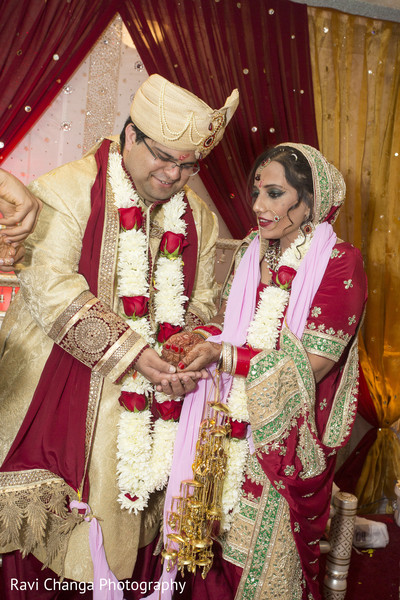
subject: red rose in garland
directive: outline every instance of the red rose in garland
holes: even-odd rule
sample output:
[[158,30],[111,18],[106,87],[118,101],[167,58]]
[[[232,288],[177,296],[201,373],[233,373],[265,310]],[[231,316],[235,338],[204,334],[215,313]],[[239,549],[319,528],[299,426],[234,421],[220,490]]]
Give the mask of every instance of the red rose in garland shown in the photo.
[[142,317],[147,314],[148,310],[148,298],[144,296],[124,297],[126,296],[122,297],[124,309],[125,314],[129,317],[137,318]]
[[138,496],[132,496],[131,494],[127,493],[124,494],[126,498],[133,502],[135,502],[138,498]]
[[179,419],[182,407],[182,401],[177,401],[171,400],[160,403],[158,402],[155,403],[155,408],[159,417],[163,420],[172,420],[176,421]]
[[143,221],[143,217],[142,210],[138,207],[134,206],[129,208],[119,208],[118,210],[120,219],[120,223],[121,227],[125,230],[129,230],[134,229],[139,230],[142,226]]
[[168,340],[171,336],[181,331],[181,326],[175,326],[168,323],[162,323],[159,327],[159,331],[157,335],[157,341],[161,343],[163,343]]
[[161,241],[160,248],[161,253],[169,258],[175,258],[182,254],[183,249],[185,240],[185,236],[182,234],[177,234],[170,231],[165,232]]
[[132,392],[122,391],[120,395],[119,400],[120,405],[124,407],[127,410],[131,412],[140,412],[146,409],[147,405],[147,400],[145,395]]
[[271,270],[271,275],[272,283],[283,290],[290,291],[292,282],[297,272],[296,270],[290,267],[286,266],[281,266],[277,272]]
[[231,437],[234,438],[239,439],[243,439],[246,437],[248,424],[247,422],[243,422],[232,419],[229,419],[230,424],[231,428]]

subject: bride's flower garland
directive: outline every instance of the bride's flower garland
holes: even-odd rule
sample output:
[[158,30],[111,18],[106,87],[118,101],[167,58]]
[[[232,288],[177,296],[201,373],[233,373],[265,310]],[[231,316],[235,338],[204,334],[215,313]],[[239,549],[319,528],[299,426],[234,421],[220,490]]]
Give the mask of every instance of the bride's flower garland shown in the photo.
[[[183,218],[186,210],[185,195],[183,191],[176,194],[163,206],[163,224],[165,233],[160,245],[160,252],[154,271],[154,310],[156,326],[152,325],[148,311],[150,290],[149,281],[148,236],[143,230],[144,216],[139,201],[139,197],[123,168],[120,154],[111,152],[109,158],[108,171],[115,204],[119,211],[121,226],[119,241],[117,270],[118,278],[118,294],[122,301],[128,325],[160,354],[162,346],[161,342],[184,325],[185,306],[183,263],[181,256],[187,226]],[[127,410],[121,414],[118,426],[117,444],[119,499],[121,507],[136,513],[146,507],[151,493],[164,487],[167,482],[172,462],[173,447],[176,435],[180,404],[164,394],[155,391],[151,383],[139,372],[127,374],[122,382],[120,402]],[[153,393],[161,416],[153,425],[150,407]],[[145,223],[149,226],[149,212]]]
[[[254,348],[265,350],[276,348],[281,328],[281,322],[288,304],[290,295],[290,286],[286,285],[279,287],[269,284],[260,294],[259,301],[252,321],[249,326],[247,334],[247,343]],[[224,484],[222,500],[223,514],[221,525],[223,531],[229,530],[234,516],[238,509],[242,485],[244,480],[244,471],[249,451],[248,439],[239,439],[232,437],[229,442],[228,459],[228,466]],[[247,397],[244,377],[234,377],[227,403],[230,409],[232,421],[249,422],[249,416],[247,408]],[[306,235],[306,241],[301,233],[287,250],[282,254],[277,267],[277,272],[282,267],[288,267],[297,271],[310,246],[312,238],[312,233]]]

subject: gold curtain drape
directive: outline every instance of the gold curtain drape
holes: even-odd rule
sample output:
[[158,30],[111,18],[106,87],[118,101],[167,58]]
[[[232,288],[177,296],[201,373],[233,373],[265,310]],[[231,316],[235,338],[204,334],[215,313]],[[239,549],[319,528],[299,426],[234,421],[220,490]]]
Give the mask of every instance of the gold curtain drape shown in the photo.
[[400,291],[400,24],[370,19],[329,10],[309,7],[308,11],[316,116],[320,149],[343,173],[347,186],[346,204],[335,226],[338,236],[351,242],[362,250],[369,282],[369,297],[360,354],[361,363],[376,410],[381,428],[365,462],[356,492],[359,497],[359,505],[366,505],[366,512],[373,512],[372,505],[383,496],[394,498],[394,483],[400,476],[400,442],[390,426],[400,417],[400,304],[398,300]]

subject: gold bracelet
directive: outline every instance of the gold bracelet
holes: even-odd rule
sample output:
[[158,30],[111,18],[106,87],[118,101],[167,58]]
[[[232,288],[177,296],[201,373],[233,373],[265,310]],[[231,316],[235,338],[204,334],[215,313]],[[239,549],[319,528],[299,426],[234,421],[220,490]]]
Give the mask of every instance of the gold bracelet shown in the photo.
[[221,369],[225,372],[229,374],[231,374],[232,368],[232,346],[230,343],[224,342],[222,344],[222,362]]
[[204,340],[208,340],[206,339],[212,335],[208,332],[201,329],[195,329],[197,330],[193,330],[193,333],[200,335]]
[[218,371],[222,370],[223,354],[223,343],[221,343],[221,349],[219,357],[216,364],[216,370]]

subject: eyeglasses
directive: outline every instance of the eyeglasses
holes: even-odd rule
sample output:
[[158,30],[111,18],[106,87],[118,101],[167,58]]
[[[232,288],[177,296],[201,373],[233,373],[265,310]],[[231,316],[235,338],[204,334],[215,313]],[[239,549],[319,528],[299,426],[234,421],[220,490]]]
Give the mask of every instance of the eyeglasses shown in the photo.
[[192,176],[196,175],[200,171],[200,166],[198,162],[192,163],[182,163],[180,164],[174,161],[169,158],[164,157],[155,152],[147,143],[145,138],[143,138],[143,142],[150,153],[153,157],[155,161],[158,161],[163,164],[163,168],[171,169],[177,167],[187,175]]

